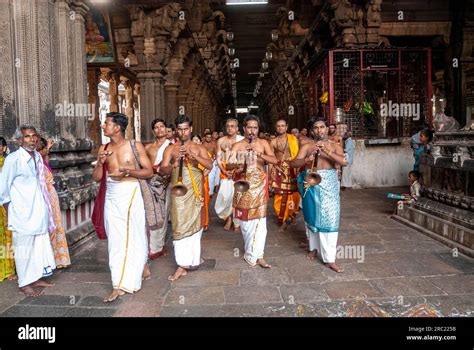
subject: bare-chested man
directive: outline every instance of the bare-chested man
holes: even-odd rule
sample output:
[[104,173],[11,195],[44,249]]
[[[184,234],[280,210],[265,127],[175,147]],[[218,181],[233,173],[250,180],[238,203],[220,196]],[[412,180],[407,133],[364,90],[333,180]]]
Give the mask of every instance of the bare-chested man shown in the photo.
[[217,165],[216,159],[217,149],[217,144],[213,141],[212,137],[212,133],[210,131],[205,134],[202,145],[207,149],[209,155],[213,161],[213,167],[208,176],[209,184],[209,196],[212,197],[219,182],[219,169]]
[[217,142],[219,138],[219,133],[217,131],[213,131],[212,134],[212,138],[213,142],[217,144]]
[[170,141],[167,139],[166,124],[163,119],[153,119],[151,126],[155,137],[155,141],[145,146],[146,151],[154,170],[154,176],[152,181],[152,185],[155,186],[157,194],[164,203],[165,212],[163,213],[164,217],[163,225],[161,228],[154,230],[150,230],[149,253],[149,258],[153,260],[159,257],[168,255],[165,247],[168,224],[170,201],[170,189],[168,188],[169,176],[165,177],[159,175],[159,167],[160,167],[165,149],[170,145]]
[[279,119],[276,124],[277,137],[271,141],[271,145],[279,164],[272,168],[272,186],[275,194],[274,201],[274,206],[275,212],[278,218],[278,223],[285,231],[287,227],[287,222],[292,223],[296,216],[299,210],[300,197],[297,185],[297,169],[289,167],[289,162],[295,158],[299,149],[299,143],[297,138],[292,134],[287,134],[288,127],[287,122],[283,119]]
[[331,124],[329,127],[328,135],[328,139],[334,142],[342,145],[342,138],[341,136],[337,134],[337,129],[335,124]]
[[[148,245],[146,231],[145,207],[138,179],[145,179],[151,177],[153,173],[152,166],[145,149],[141,143],[125,139],[125,133],[128,123],[128,118],[124,114],[113,112],[107,114],[106,120],[102,127],[105,136],[111,137],[110,144],[100,146],[96,165],[93,174],[94,181],[101,181],[103,176],[107,176],[104,210],[104,218],[105,230],[108,236],[109,267],[111,271],[113,290],[111,294],[104,298],[104,302],[111,302],[127,292],[132,293],[141,289],[142,278],[149,276],[147,264]],[[139,165],[137,164],[136,157],[138,158]]]
[[176,138],[175,131],[175,127],[174,125],[170,123],[166,128],[166,137],[170,142],[172,144],[176,143],[177,139]]
[[167,148],[164,154],[160,172],[164,175],[172,175],[170,186],[178,185],[179,179],[179,169],[180,159],[182,159],[182,183],[187,189],[186,195],[182,196],[171,195],[171,215],[174,251],[178,267],[175,273],[167,279],[174,281],[187,274],[187,270],[196,270],[203,261],[201,257],[201,239],[205,217],[203,188],[204,182],[203,172],[198,168],[199,163],[207,170],[212,170],[212,161],[203,145],[191,142],[192,128],[192,121],[190,117],[179,115],[175,122],[180,142]]
[[[306,170],[299,175],[298,184],[303,204],[303,210],[310,247],[310,258],[314,260],[319,250],[323,263],[336,272],[343,272],[343,270],[335,264],[340,214],[339,182],[337,176],[336,165],[347,165],[342,146],[328,139],[328,128],[326,119],[314,117],[308,121],[308,128],[314,139],[301,147],[295,160],[289,162],[292,167],[299,168],[306,164],[309,159],[314,159]],[[306,182],[306,174],[311,171],[312,165],[321,178],[321,182],[314,187]],[[313,157],[318,150],[320,156]]]
[[[237,135],[238,127],[238,121],[235,119],[228,119],[226,123],[226,129],[227,135],[219,139],[217,143],[217,164],[220,170],[220,187],[217,196],[215,206],[216,213],[220,219],[225,220],[224,230],[230,230],[232,225],[232,218],[233,208],[232,204],[234,192],[234,182],[232,178],[233,172],[226,169],[227,160],[231,156],[230,152],[232,148],[233,144],[243,139],[243,136]],[[239,232],[239,225],[238,221],[234,221],[234,228],[235,232]]]
[[245,251],[244,258],[246,262],[252,266],[258,265],[264,268],[272,267],[264,260],[264,251],[267,232],[267,225],[266,221],[268,198],[267,191],[268,187],[267,176],[264,166],[267,163],[277,165],[277,160],[271,147],[267,140],[258,138],[259,124],[259,120],[256,116],[250,115],[244,118],[244,127],[245,139],[236,143],[232,146],[232,150],[237,156],[234,163],[230,162],[229,167],[234,168],[238,166],[237,172],[240,179],[246,180],[249,184],[249,189],[245,192],[235,192],[234,195],[235,218],[239,220],[241,230],[245,243]]

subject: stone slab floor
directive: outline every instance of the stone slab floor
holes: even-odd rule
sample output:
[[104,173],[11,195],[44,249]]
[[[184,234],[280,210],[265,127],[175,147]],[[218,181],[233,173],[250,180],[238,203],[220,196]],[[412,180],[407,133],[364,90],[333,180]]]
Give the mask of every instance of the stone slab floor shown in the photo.
[[88,317],[153,316],[330,316],[474,316],[474,260],[461,255],[454,257],[450,248],[389,218],[397,202],[385,199],[386,193],[407,191],[401,188],[355,190],[342,193],[342,214],[338,255],[345,272],[338,275],[318,262],[306,259],[306,252],[297,245],[305,236],[302,214],[298,217],[297,224],[285,232],[280,231],[275,222],[273,208],[269,206],[268,233],[265,254],[267,261],[273,265],[272,270],[248,266],[242,259],[243,240],[241,236],[222,230],[222,224],[214,214],[211,218],[211,226],[202,238],[202,255],[207,261],[200,269],[173,283],[166,279],[176,268],[173,256],[163,257],[151,262],[152,279],[144,283],[141,291],[132,295],[127,295],[112,304],[104,304],[101,299],[110,291],[111,285],[107,259],[107,242],[95,240],[73,258],[73,265],[66,270],[58,272],[50,279],[57,285],[37,298],[26,298],[18,291],[16,282],[6,281],[0,284],[0,316],[39,317],[84,316]]

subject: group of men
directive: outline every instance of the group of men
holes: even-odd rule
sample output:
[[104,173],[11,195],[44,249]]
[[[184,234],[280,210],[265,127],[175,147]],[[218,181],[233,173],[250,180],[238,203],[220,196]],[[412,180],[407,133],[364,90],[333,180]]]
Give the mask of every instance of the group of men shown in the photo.
[[[192,142],[193,126],[191,118],[181,115],[175,119],[175,133],[166,132],[170,127],[161,119],[155,119],[152,124],[155,141],[147,145],[124,138],[129,119],[121,113],[111,112],[107,116],[102,127],[105,136],[110,137],[110,143],[100,146],[93,174],[94,180],[101,183],[94,210],[93,221],[100,238],[108,238],[109,265],[112,279],[112,292],[104,298],[104,302],[111,302],[127,292],[132,293],[141,289],[142,281],[150,278],[149,259],[155,259],[166,254],[168,222],[171,222],[172,239],[177,268],[168,280],[175,281],[200,266],[204,261],[201,256],[201,241],[209,203],[207,189],[211,194],[218,188],[214,209],[218,217],[224,221],[224,229],[243,234],[245,249],[244,260],[252,266],[271,267],[264,258],[267,224],[268,189],[271,182],[275,193],[274,206],[278,224],[284,229],[295,221],[296,215],[302,207],[311,259],[315,259],[318,254],[327,266],[338,273],[343,271],[335,263],[340,211],[339,202],[339,182],[336,167],[348,165],[341,144],[328,139],[329,128],[325,119],[314,117],[308,121],[308,135],[287,133],[288,123],[282,119],[276,123],[277,136],[269,141],[259,137],[260,120],[251,114],[243,120],[243,136],[239,135],[237,119],[226,120],[226,135],[215,136],[207,129],[202,143]],[[41,210],[42,219],[31,226],[43,225],[34,232],[47,233],[47,211]],[[321,181],[316,186],[306,179],[317,173]],[[46,269],[45,262],[37,261],[38,265]],[[8,203],[10,198],[2,198],[2,203]]]

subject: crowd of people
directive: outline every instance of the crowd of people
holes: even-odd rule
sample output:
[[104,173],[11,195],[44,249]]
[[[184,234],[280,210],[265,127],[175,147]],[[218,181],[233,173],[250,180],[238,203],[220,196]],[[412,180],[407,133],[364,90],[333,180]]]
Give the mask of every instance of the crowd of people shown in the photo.
[[[209,215],[213,210],[222,221],[224,230],[242,234],[244,241],[243,259],[250,265],[271,268],[264,256],[270,192],[274,195],[273,205],[276,223],[286,232],[301,211],[305,220],[307,240],[300,245],[307,248],[309,259],[320,258],[325,265],[336,272],[343,272],[335,262],[339,225],[341,184],[350,189],[350,166],[352,162],[353,145],[349,132],[342,139],[324,118],[312,117],[305,129],[288,131],[287,120],[277,120],[274,134],[263,134],[258,116],[248,115],[239,129],[239,121],[231,118],[226,121],[225,134],[206,129],[201,136],[193,132],[192,118],[181,115],[176,118],[174,125],[167,124],[163,119],[155,119],[151,125],[155,140],[147,145],[124,138],[129,119],[121,113],[108,113],[102,128],[104,135],[110,138],[110,142],[99,147],[92,178],[101,184],[95,202],[92,219],[99,238],[107,238],[112,290],[103,302],[112,302],[125,293],[140,291],[143,281],[151,278],[150,261],[169,254],[166,247],[172,242],[177,269],[168,279],[174,281],[197,269],[204,261],[201,255],[201,237],[209,226]],[[5,139],[0,154],[0,163],[3,167],[0,179],[1,227],[0,243],[12,251],[0,258],[0,278],[17,278],[20,289],[28,296],[36,296],[52,284],[45,280],[55,269],[70,266],[67,242],[61,220],[58,197],[55,189],[53,172],[48,163],[48,153],[53,144],[41,137],[33,125],[22,125],[15,133],[21,148],[5,157]]]

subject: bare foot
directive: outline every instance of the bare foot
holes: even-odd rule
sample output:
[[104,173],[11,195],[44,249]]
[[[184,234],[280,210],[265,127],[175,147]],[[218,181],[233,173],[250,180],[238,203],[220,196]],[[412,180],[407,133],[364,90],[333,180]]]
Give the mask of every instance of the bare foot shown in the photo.
[[309,248],[309,242],[308,244],[307,240],[303,241],[298,244],[298,247],[305,249]]
[[237,234],[241,234],[241,230],[240,226],[235,226],[234,229],[234,233]]
[[17,280],[17,276],[16,275],[12,275],[8,277],[8,280],[13,281]]
[[262,257],[261,259],[257,259],[257,265],[261,266],[263,268],[271,268],[271,264],[270,266]]
[[281,225],[280,230],[280,231],[284,231],[283,232],[287,230],[288,226],[289,225],[285,222]]
[[43,288],[34,288],[33,289],[32,284],[25,286],[20,288],[20,291],[24,293],[26,296],[31,297],[36,297],[42,294],[43,290]]
[[232,223],[232,219],[230,215],[226,220],[226,222],[224,226],[224,230],[229,231],[231,228]]
[[46,287],[46,288],[55,286],[55,284],[53,283],[46,282],[45,280],[41,279],[40,279],[35,282],[31,284],[31,286],[36,288],[37,287]]
[[151,272],[149,266],[148,262],[147,264],[146,262],[145,264],[142,276],[142,280],[150,280],[151,278]]
[[106,303],[115,301],[118,297],[122,296],[126,293],[120,289],[114,288],[111,294],[103,299],[103,302]]
[[344,270],[336,265],[335,263],[325,263],[325,266],[333,270],[338,273],[340,273],[344,272]]
[[180,267],[179,266],[174,274],[174,275],[169,276],[168,279],[168,280],[172,281],[176,281],[177,280],[181,277],[187,275],[187,272],[184,268]]
[[309,259],[310,260],[315,260],[317,257],[317,251],[316,249],[312,251],[310,251],[307,255],[307,256]]

